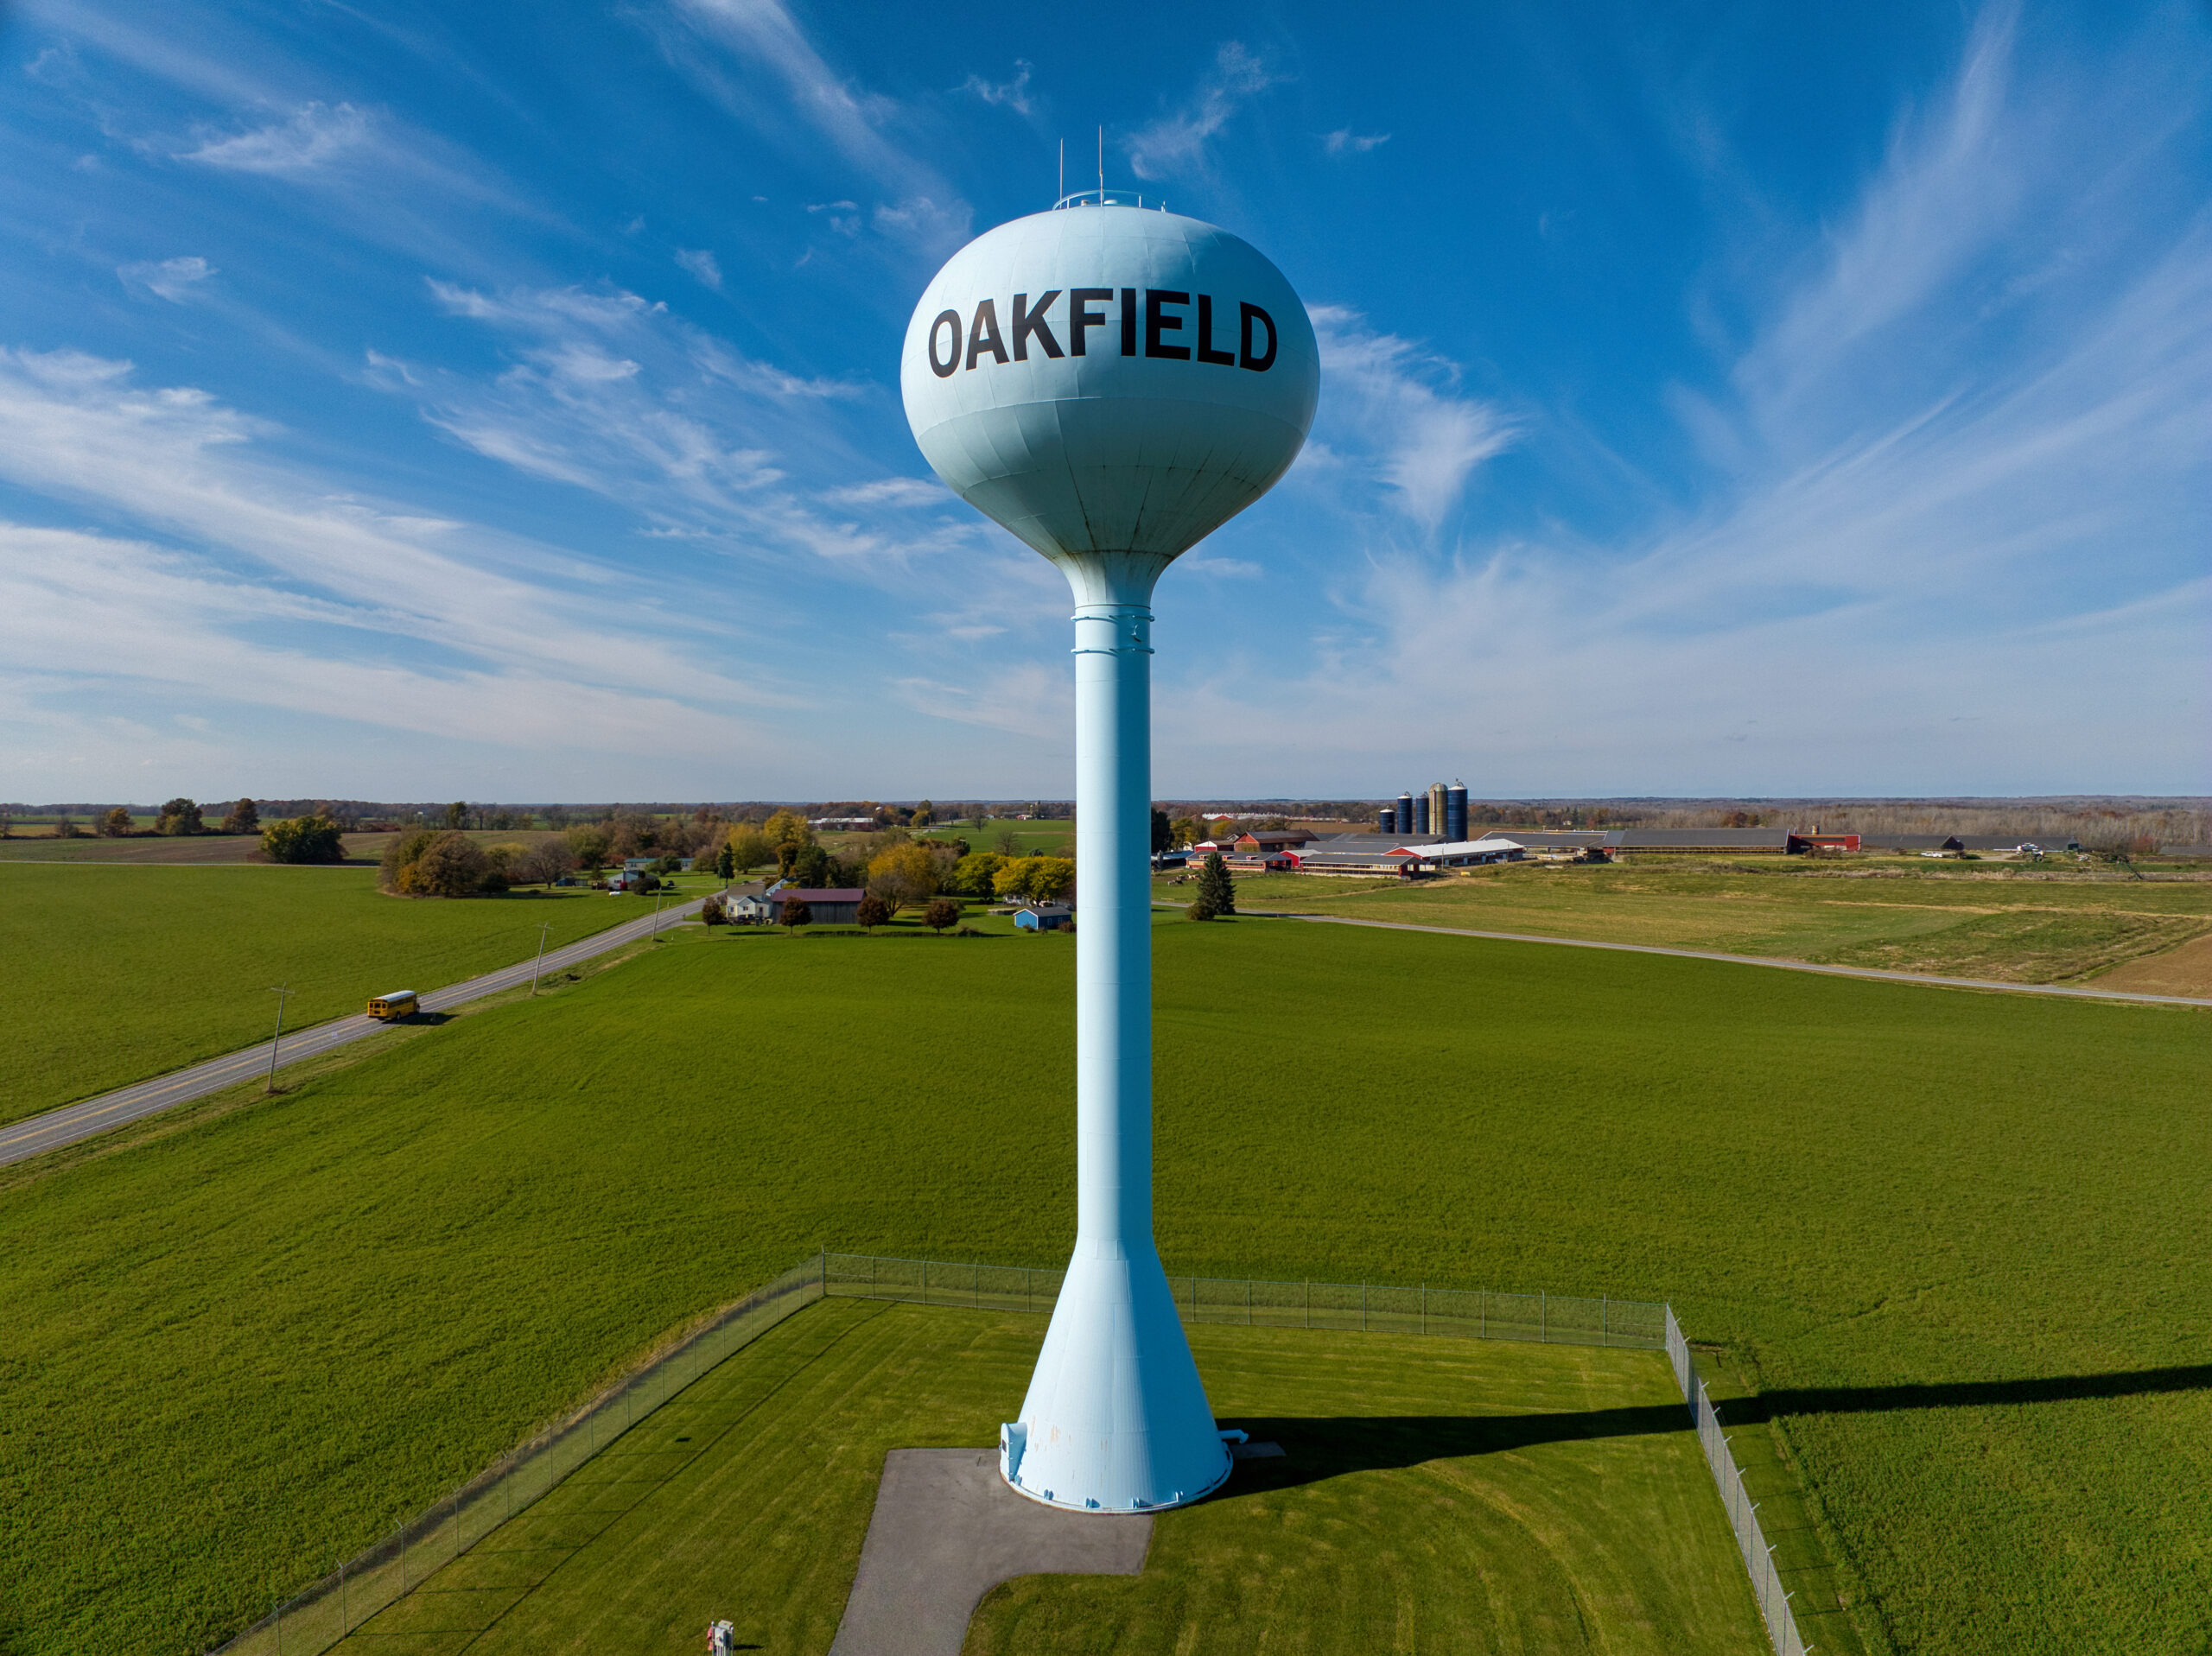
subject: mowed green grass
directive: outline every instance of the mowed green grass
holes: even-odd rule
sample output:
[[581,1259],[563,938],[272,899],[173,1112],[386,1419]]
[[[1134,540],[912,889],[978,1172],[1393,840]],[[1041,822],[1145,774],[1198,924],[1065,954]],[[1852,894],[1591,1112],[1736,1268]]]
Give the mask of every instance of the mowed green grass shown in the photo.
[[[1601,1649],[1657,1656],[1756,1656],[1765,1646],[1738,1556],[1663,1357],[1651,1353],[1203,1326],[1192,1343],[1218,1417],[1284,1447],[1284,1458],[1241,1462],[1224,1491],[1195,1507],[1159,1515],[1139,1578],[1026,1577],[993,1594],[973,1624],[971,1651],[1338,1652],[1399,1648],[1478,1653]],[[832,1298],[777,1326],[356,1633],[347,1649],[399,1655],[690,1652],[706,1623],[728,1615],[741,1643],[785,1653],[827,1650],[850,1591],[886,1452],[899,1448],[972,1446],[994,1456],[998,1424],[1025,1385],[1045,1331],[1043,1317]]]
[[[1171,1270],[1661,1297],[1770,1399],[1776,1450],[1796,1471],[1871,1649],[1972,1653],[2197,1650],[2212,1639],[2212,1275],[2202,1266],[2212,1017],[2186,1009],[2054,1003],[1672,960],[1249,920],[1159,928],[1159,1238]],[[683,1324],[821,1246],[1004,1263],[1060,1263],[1072,1230],[1071,939],[798,940],[705,933],[545,997],[426,1031],[384,1056],[137,1148],[0,1175],[1,1419],[0,1588],[12,1653],[200,1647],[429,1501]]]
[[[1878,867],[1772,858],[1765,865],[1682,866],[1656,860],[1596,866],[1524,864],[1412,884],[1294,875],[1240,878],[1240,906],[1780,957],[1925,974],[2025,982],[2082,982],[2123,963],[2169,951],[2212,930],[2212,880],[2148,882],[2020,867],[1969,872],[1970,864]],[[1188,888],[1160,882],[1161,900],[1187,898]]]
[[0,1085],[1,1123],[267,1039],[274,1029],[277,985],[289,983],[288,1030],[360,1012],[370,996],[402,987],[427,991],[530,957],[546,921],[553,948],[643,912],[638,902],[581,891],[454,901],[395,898],[378,893],[371,870],[266,867],[0,866]]

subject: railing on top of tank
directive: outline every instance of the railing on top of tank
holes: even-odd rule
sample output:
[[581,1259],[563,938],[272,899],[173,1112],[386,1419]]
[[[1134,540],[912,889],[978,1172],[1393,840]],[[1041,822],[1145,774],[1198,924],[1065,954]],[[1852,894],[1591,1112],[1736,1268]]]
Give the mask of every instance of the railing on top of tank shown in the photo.
[[[1653,1302],[1433,1287],[1170,1275],[1168,1280],[1184,1322],[1381,1332],[1658,1349],[1665,1347],[1665,1306]],[[1052,1309],[1065,1273],[1058,1269],[1001,1266],[842,1253],[824,1254],[822,1281],[824,1294],[1046,1314]]]

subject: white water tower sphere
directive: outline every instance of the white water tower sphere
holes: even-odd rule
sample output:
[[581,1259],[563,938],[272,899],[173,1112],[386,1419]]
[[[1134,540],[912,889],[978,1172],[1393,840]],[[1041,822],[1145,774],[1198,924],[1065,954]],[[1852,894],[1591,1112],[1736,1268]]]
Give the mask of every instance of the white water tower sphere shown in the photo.
[[960,250],[930,283],[908,327],[900,369],[905,406],[917,441],[933,468],[966,501],[1065,568],[1082,555],[1135,553],[1166,562],[1260,498],[1296,459],[1313,418],[1319,384],[1318,346],[1304,307],[1274,264],[1236,235],[1187,217],[1131,206],[1087,205],[1034,214],[995,228]]
[[1167,563],[1268,491],[1299,454],[1313,416],[1319,379],[1315,339],[1302,305],[1276,268],[1238,237],[1196,220],[1113,201],[1101,190],[1095,200],[1001,225],[958,251],[929,285],[907,330],[900,372],[905,403],[918,445],[935,470],[963,498],[1063,568],[1076,599],[1077,1214],[1076,1243],[1020,1418],[1001,1429],[1001,1473],[1031,1498],[1079,1511],[1135,1512],[1187,1503],[1220,1484],[1230,1466],[1152,1239],[1149,675],[1152,589]]

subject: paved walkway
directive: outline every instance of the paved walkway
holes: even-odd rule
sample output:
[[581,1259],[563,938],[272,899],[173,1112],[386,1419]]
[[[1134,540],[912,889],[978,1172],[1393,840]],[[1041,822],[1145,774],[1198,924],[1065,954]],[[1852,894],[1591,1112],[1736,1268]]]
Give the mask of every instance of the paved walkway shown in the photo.
[[2192,1006],[2212,1006],[2212,999],[2078,987],[1964,979],[1676,948],[1455,928],[1292,911],[1243,910],[1251,916],[1509,942],[1660,955],[1929,987],[1943,987],[2026,994]]
[[858,1572],[830,1656],[959,1656],[975,1609],[989,1589],[1019,1577],[1040,1573],[1136,1575],[1143,1565],[1151,1534],[1151,1516],[1077,1513],[1045,1506],[1014,1493],[1000,1476],[995,1449],[895,1450],[887,1456]]
[[[29,1158],[270,1073],[272,1042],[263,1044],[0,1127],[0,1167]],[[648,937],[656,930],[696,913],[703,900],[695,900],[627,922],[545,954],[541,968],[548,974]],[[280,1069],[366,1037],[386,1026],[362,1013],[284,1035],[276,1065]],[[540,964],[534,959],[422,995],[421,1006],[424,1012],[442,1012],[530,981]]]

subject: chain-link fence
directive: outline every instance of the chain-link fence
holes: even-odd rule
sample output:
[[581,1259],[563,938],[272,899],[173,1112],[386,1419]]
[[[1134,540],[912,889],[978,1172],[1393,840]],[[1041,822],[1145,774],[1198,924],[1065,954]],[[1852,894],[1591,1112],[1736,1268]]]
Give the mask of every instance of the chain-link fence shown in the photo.
[[316,1656],[542,1498],[603,1448],[767,1329],[823,1296],[822,1259],[806,1260],[723,1312],[643,1369],[594,1400],[575,1416],[523,1444],[465,1485],[220,1647],[238,1656]]
[[1768,1545],[1756,1515],[1757,1503],[1751,1500],[1703,1381],[1695,1377],[1688,1345],[1669,1307],[1665,1313],[1665,1344],[1680,1387],[1691,1411],[1701,1447],[1722,1499],[1776,1656],[1806,1656],[1810,1647],[1804,1644],[1789,1602],[1791,1595],[1782,1588],[1772,1559],[1773,1548]]
[[[1392,1285],[1172,1275],[1167,1280],[1185,1322],[1395,1333],[1658,1349],[1665,1346],[1665,1306],[1651,1302]],[[830,1253],[823,1259],[822,1280],[825,1294],[1006,1310],[1050,1312],[1065,1275],[1060,1270],[999,1266]]]
[[[557,1487],[573,1471],[738,1350],[807,1304],[830,1295],[1039,1314],[1052,1311],[1065,1273],[1053,1270],[828,1253],[803,1262],[740,1302],[560,1425],[543,1432],[219,1648],[228,1656],[317,1656]],[[1170,1276],[1170,1286],[1186,1323],[1377,1332],[1668,1350],[1741,1548],[1778,1656],[1804,1656],[1805,1652],[1713,1408],[1690,1368],[1688,1348],[1669,1306],[1649,1302],[1360,1284]]]

